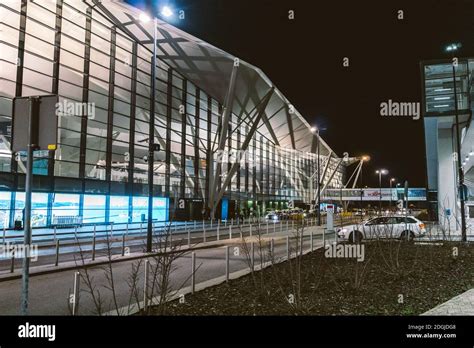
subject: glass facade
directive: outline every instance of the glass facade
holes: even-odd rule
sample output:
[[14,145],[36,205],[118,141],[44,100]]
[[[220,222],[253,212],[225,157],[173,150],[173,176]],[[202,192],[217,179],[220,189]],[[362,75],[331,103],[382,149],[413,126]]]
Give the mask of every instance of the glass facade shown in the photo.
[[[454,92],[453,63],[430,64],[424,65],[423,69],[424,79],[424,111],[426,116],[438,116],[442,114],[453,114],[455,108],[454,101]],[[463,59],[458,61],[458,64],[455,70],[456,82],[456,87],[458,110],[465,111],[470,109],[471,78],[474,67],[474,60]]]
[[[0,222],[10,227],[21,213],[24,184],[25,158],[10,151],[12,136],[12,101],[14,97],[49,94],[59,94],[60,111],[58,118],[58,147],[56,151],[36,151],[34,163],[34,198],[35,226],[51,225],[61,216],[78,216],[83,223],[128,222],[142,221],[147,215],[148,175],[148,149],[150,129],[150,86],[152,53],[95,8],[82,1],[39,0],[1,2],[0,61]],[[164,62],[157,60],[153,141],[160,144],[162,150],[155,153],[153,174],[154,196],[154,219],[167,221],[174,198],[184,198],[191,202],[205,202],[209,199],[210,179],[215,171],[217,158],[212,151],[220,128],[222,105]],[[253,201],[257,204],[290,200],[308,202],[311,196],[308,179],[317,169],[317,158],[315,154],[279,147],[273,140],[256,131],[245,154],[253,160],[243,160],[225,195],[239,206],[244,202]],[[225,152],[231,157],[236,155],[250,129],[243,115],[231,114]],[[327,171],[336,171],[327,187],[340,188],[344,175],[344,167],[339,165],[339,159],[331,158]],[[222,168],[222,179],[226,176],[234,162],[230,158]],[[326,166],[328,155],[322,155],[321,166]]]
[[[438,61],[429,61],[421,63],[424,126],[426,150],[428,198],[433,217],[444,223],[450,220],[456,221],[455,229],[460,227],[460,209],[459,180],[458,168],[460,163],[464,176],[463,182],[466,190],[466,203],[469,207],[474,205],[474,171],[473,166],[474,130],[471,124],[473,110],[474,90],[472,77],[474,73],[474,58],[455,58]],[[458,160],[456,128],[456,109],[455,100],[457,100],[460,151]],[[452,213],[457,219],[450,219]]]

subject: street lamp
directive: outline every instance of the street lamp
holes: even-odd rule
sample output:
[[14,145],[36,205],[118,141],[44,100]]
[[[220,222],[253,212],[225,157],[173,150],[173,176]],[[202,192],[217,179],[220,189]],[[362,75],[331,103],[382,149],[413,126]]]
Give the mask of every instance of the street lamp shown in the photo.
[[173,12],[170,7],[166,6],[164,6],[161,11],[161,15],[168,18],[172,16],[173,14]]
[[[314,126],[309,130],[314,134],[316,134],[317,140],[317,180],[318,184],[317,193],[317,207],[318,223],[317,221],[318,226],[321,226],[321,222],[320,205],[321,192],[320,187],[321,187],[320,166],[320,129],[318,127]],[[326,128],[322,129],[321,130],[326,130],[324,129]]]
[[318,182],[317,189],[317,203],[315,209],[316,207],[317,215],[317,226],[321,226],[320,202],[320,145],[319,130],[317,127],[313,126],[310,130],[313,134],[316,134],[317,140],[317,184]]
[[465,204],[464,189],[464,177],[463,166],[461,162],[461,153],[460,132],[459,125],[458,106],[457,97],[456,74],[457,60],[454,59],[454,52],[461,48],[462,45],[459,43],[455,43],[447,46],[446,51],[452,53],[452,64],[453,82],[454,96],[455,114],[456,136],[457,167],[458,181],[459,179],[458,190],[458,194],[460,198],[461,218],[461,227],[462,241],[466,242],[467,238],[466,233]]
[[363,208],[362,210],[363,204],[363,182],[362,177],[363,171],[362,173],[363,166],[363,162],[367,162],[370,160],[370,156],[365,155],[361,157],[362,164],[360,170],[360,188],[361,186],[360,193],[360,210],[361,222],[363,219]]
[[393,194],[392,188],[392,184],[397,180],[395,178],[391,178],[390,181],[390,196],[389,207],[389,211],[391,211],[391,206]]
[[[154,138],[155,100],[156,78],[157,52],[157,18],[153,15],[153,53],[151,61],[151,82],[150,86],[151,90],[150,95],[150,116],[149,120],[148,157],[148,210],[147,233],[147,240],[146,251],[151,253],[152,249],[153,225],[153,200],[154,178],[154,153],[155,149]],[[143,23],[147,23],[151,20],[148,14],[143,13],[138,17]]]
[[381,215],[382,209],[382,190],[381,179],[382,175],[388,174],[388,171],[384,169],[379,169],[381,170],[376,170],[376,174],[378,174],[379,178],[379,212]]

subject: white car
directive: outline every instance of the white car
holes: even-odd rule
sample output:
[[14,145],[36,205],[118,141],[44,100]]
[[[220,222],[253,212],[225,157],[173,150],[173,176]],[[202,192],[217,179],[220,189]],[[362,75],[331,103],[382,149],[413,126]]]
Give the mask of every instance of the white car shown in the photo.
[[386,216],[382,217],[376,217],[362,222],[362,223],[353,225],[345,226],[336,230],[339,240],[353,242],[355,234],[356,241],[360,241],[364,239],[397,238],[407,240],[412,240],[417,237],[421,237],[426,233],[425,224],[421,221],[412,216]]

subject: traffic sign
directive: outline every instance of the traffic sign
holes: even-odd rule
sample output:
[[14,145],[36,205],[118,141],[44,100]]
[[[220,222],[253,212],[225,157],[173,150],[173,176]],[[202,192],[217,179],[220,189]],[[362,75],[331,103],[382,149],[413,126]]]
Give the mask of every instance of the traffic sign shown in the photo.
[[[55,150],[57,144],[58,122],[57,109],[58,95],[42,95],[44,96],[24,97],[15,97],[13,103],[13,128],[12,152],[26,151],[28,146],[28,133],[30,125],[29,109],[30,105],[33,109],[31,115],[31,122],[32,132],[30,141],[35,150]],[[32,98],[33,102],[29,103]]]

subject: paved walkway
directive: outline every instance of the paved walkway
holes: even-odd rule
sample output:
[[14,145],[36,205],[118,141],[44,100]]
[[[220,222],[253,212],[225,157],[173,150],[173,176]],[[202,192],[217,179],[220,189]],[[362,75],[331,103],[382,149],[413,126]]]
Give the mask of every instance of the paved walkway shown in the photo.
[[442,316],[449,315],[470,316],[474,316],[474,289],[471,289],[457,296],[446,302],[441,304],[434,308],[422,314],[423,315]]
[[[74,270],[67,268],[51,273],[39,273],[30,277],[30,295],[29,314],[34,315],[69,315],[68,301],[74,286]],[[224,245],[220,244],[204,249],[195,249],[196,263],[196,285],[222,278],[226,273],[226,247],[230,245],[229,264],[229,273],[248,270],[248,260],[243,249],[241,238],[234,238],[221,241]],[[125,260],[121,262],[116,262],[112,264],[117,306],[128,308],[134,301],[128,283],[131,274],[132,264],[137,264],[137,260]],[[19,306],[21,279],[17,277],[11,278],[7,276],[8,280],[0,281],[0,315],[18,315]],[[106,312],[112,311],[115,307],[104,265],[87,267],[96,291],[100,291],[103,302],[102,310]],[[173,290],[190,286],[192,269],[191,255],[189,251],[173,262],[174,269],[170,286]],[[263,249],[256,248],[255,255],[256,263],[260,262],[262,254],[265,254],[270,241],[274,239],[275,258],[279,259],[287,257],[287,236],[292,237],[292,231],[278,232],[263,235]],[[85,315],[95,314],[97,308],[83,279],[80,283],[80,294],[79,315]],[[314,232],[313,246],[318,249],[322,244],[322,236],[323,228],[314,226],[306,230],[303,246],[303,251],[311,250],[311,243],[310,232]],[[139,296],[143,293],[144,276],[143,272],[144,268],[142,263],[138,276]],[[290,241],[290,253],[294,254],[296,247],[293,237]],[[328,242],[334,238],[334,233],[326,236]],[[239,252],[235,253],[236,247],[240,247]],[[16,269],[15,274],[20,272]]]

